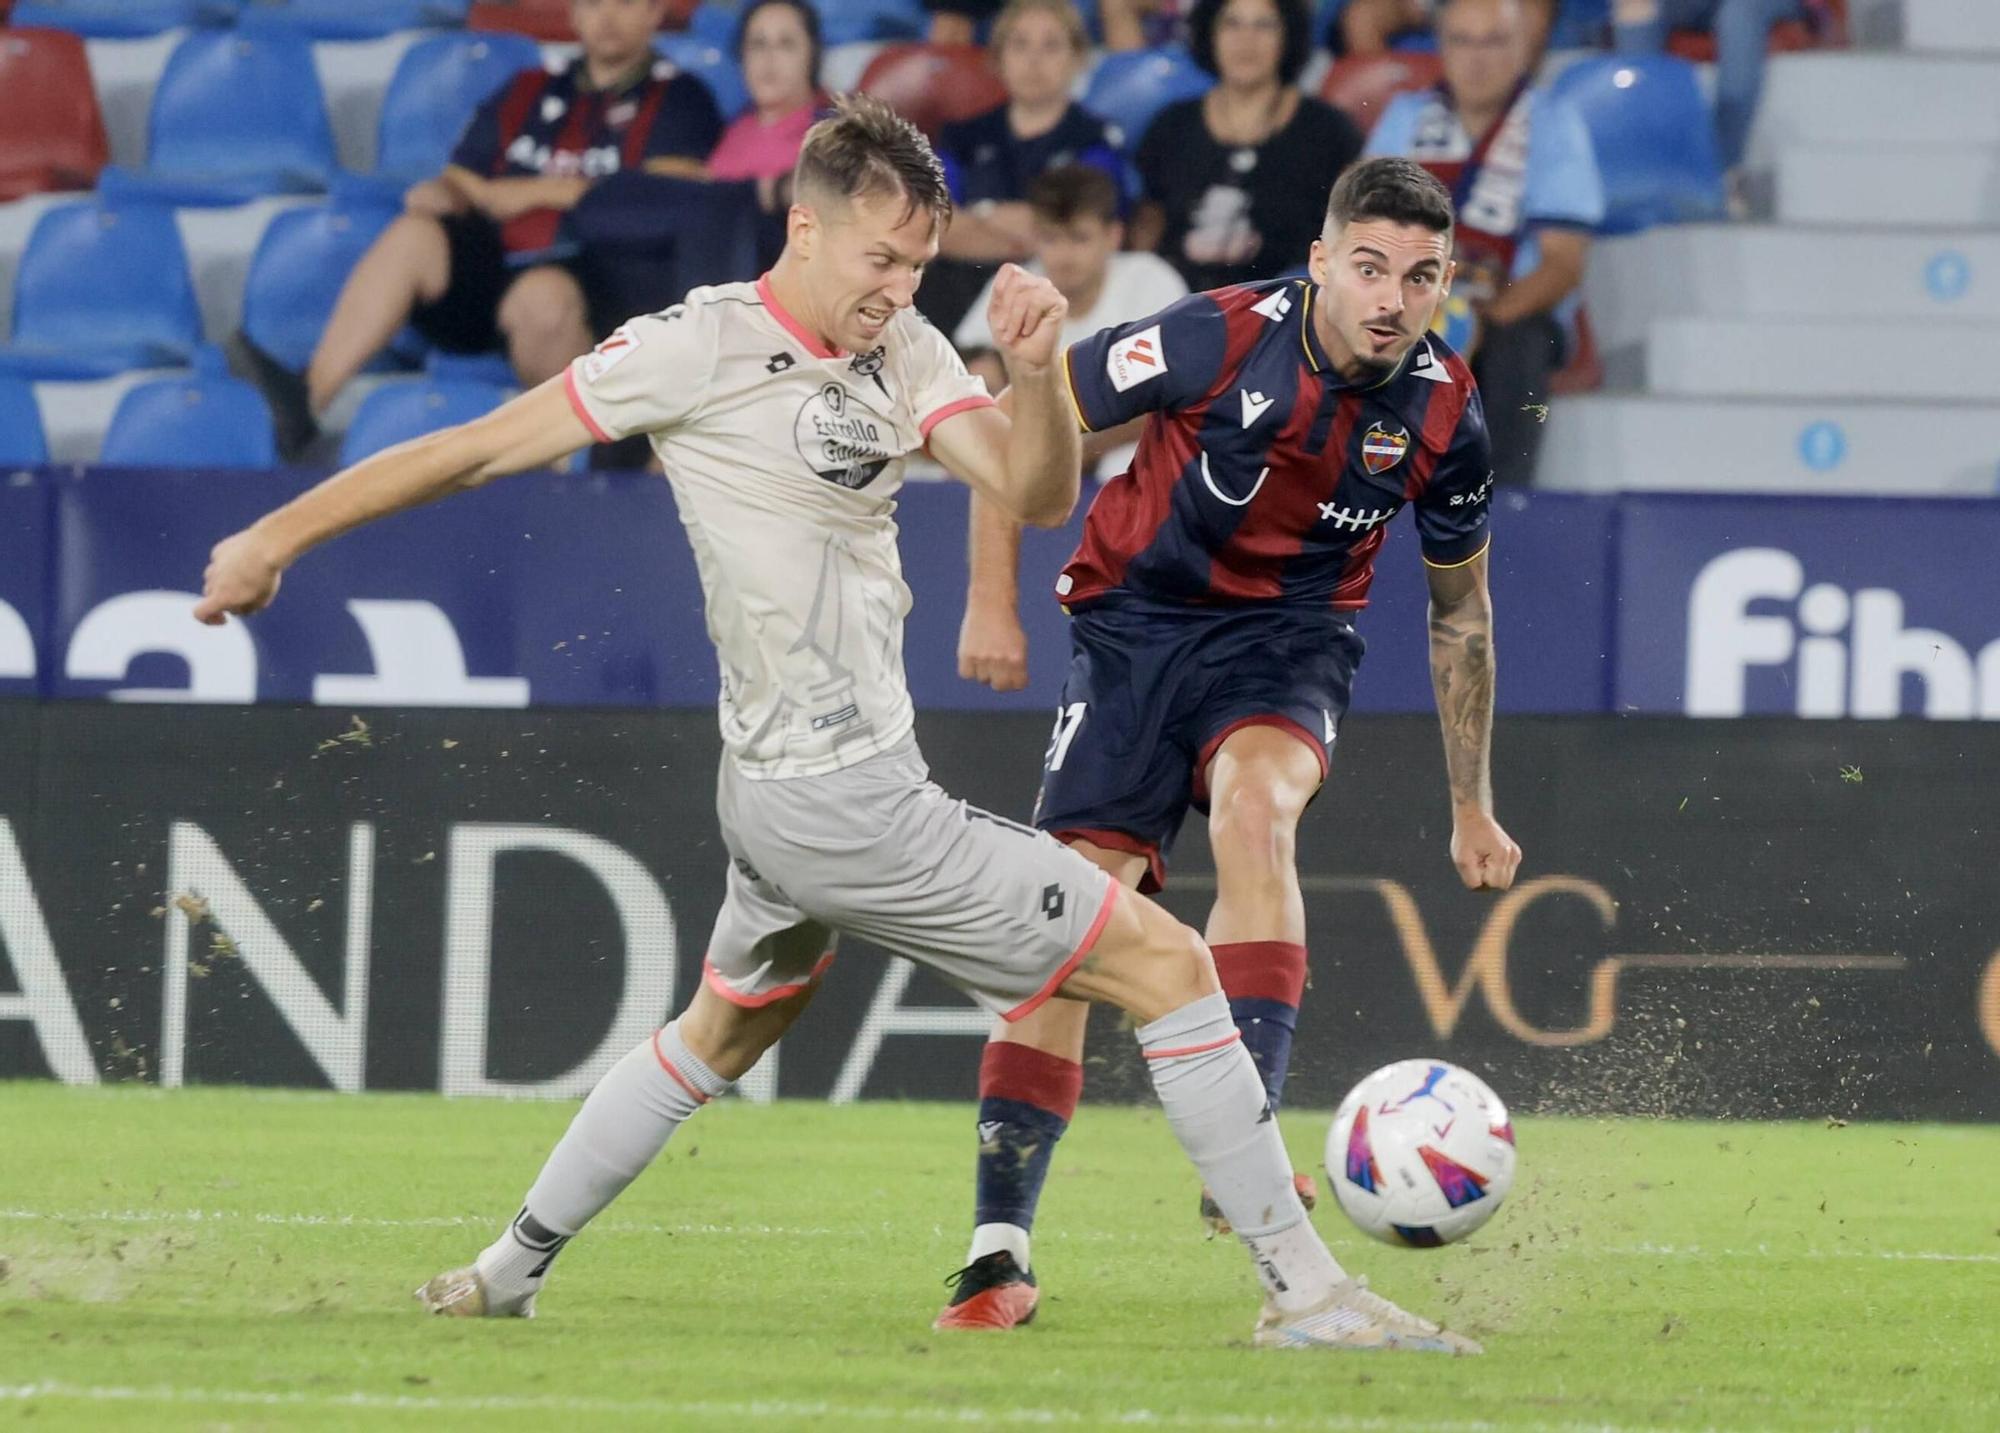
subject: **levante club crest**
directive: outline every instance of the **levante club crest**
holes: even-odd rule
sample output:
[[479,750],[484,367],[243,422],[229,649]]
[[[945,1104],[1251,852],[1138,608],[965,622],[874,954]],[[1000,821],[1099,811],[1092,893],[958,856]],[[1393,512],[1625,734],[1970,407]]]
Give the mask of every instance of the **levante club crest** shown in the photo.
[[1366,432],[1363,439],[1362,454],[1364,466],[1371,475],[1383,473],[1403,460],[1409,446],[1410,439],[1406,429],[1378,422]]

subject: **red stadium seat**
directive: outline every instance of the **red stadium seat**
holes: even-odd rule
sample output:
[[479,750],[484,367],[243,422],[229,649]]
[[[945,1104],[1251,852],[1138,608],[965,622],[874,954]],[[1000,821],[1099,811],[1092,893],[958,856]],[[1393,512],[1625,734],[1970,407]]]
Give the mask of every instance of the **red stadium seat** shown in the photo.
[[933,139],[943,126],[973,117],[1006,102],[1006,93],[981,47],[905,43],[886,46],[865,69],[857,89],[887,102]]
[[1432,52],[1390,52],[1343,57],[1330,67],[1321,86],[1321,98],[1349,114],[1364,131],[1372,129],[1391,99],[1403,93],[1425,89],[1438,83],[1442,74],[1441,60]]
[[1587,309],[1579,306],[1575,318],[1575,344],[1563,367],[1550,376],[1548,392],[1553,398],[1595,391],[1603,386],[1605,374],[1602,358],[1595,342],[1594,332]]
[[27,28],[0,30],[0,202],[41,191],[91,189],[108,159],[108,147],[82,39],[66,32]]
[[568,0],[481,0],[471,6],[467,19],[468,29],[522,34],[542,42],[575,42],[577,37],[570,23]]

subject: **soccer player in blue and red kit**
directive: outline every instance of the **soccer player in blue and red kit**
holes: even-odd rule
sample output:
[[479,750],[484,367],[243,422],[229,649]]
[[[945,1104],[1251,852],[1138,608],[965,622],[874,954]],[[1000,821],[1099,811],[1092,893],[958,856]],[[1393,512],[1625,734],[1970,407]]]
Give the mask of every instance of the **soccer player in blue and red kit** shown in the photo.
[[[1512,884],[1522,853],[1494,818],[1488,766],[1495,672],[1487,572],[1490,453],[1479,396],[1466,364],[1428,329],[1451,282],[1454,211],[1449,191],[1415,162],[1385,157],[1352,166],[1333,188],[1321,237],[1311,246],[1309,276],[1195,294],[1150,317],[1102,332],[1067,351],[1067,371],[1080,425],[1091,435],[1141,424],[1132,469],[1103,486],[1055,592],[1073,618],[1071,658],[1034,819],[1129,886],[1159,890],[1172,843],[1190,805],[1208,814],[1219,888],[1205,931],[1233,1016],[1262,1076],[1271,1110],[1279,1104],[1307,968],[1303,904],[1295,864],[1295,826],[1323,782],[1364,643],[1354,629],[1390,519],[1411,504],[1430,584],[1430,658],[1443,730],[1453,817],[1450,857],[1467,887],[1503,889]],[[976,1234],[939,1327],[1005,1328],[1028,1322],[1038,1305],[1028,1239],[1045,1172],[1080,1094],[1086,1005],[1058,997],[995,1031],[981,1061]],[[1019,528],[977,507],[961,673],[1004,689],[1025,683],[1025,650],[1014,603]],[[1297,1175],[1300,1197],[1312,1203],[1311,1176]]]

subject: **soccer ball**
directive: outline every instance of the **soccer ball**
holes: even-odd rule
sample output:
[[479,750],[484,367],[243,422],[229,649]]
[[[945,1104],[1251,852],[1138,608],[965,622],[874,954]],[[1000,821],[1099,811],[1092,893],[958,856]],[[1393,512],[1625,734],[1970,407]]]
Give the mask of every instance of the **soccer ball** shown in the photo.
[[1387,1065],[1363,1079],[1341,1103],[1328,1138],[1325,1162],[1330,1182],[1342,1210],[1366,1233],[1387,1243],[1420,1248],[1438,1247],[1465,1238],[1493,1216],[1511,1188],[1516,1164],[1515,1136],[1504,1104],[1484,1082],[1457,1066],[1438,1060],[1414,1059]]

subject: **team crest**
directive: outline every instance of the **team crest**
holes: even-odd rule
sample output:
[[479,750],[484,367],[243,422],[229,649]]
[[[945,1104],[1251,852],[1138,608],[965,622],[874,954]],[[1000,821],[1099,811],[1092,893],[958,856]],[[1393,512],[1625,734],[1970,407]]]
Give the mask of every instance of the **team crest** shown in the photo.
[[1367,431],[1363,438],[1362,453],[1364,468],[1372,475],[1383,473],[1403,460],[1411,441],[1407,429],[1378,422]]

